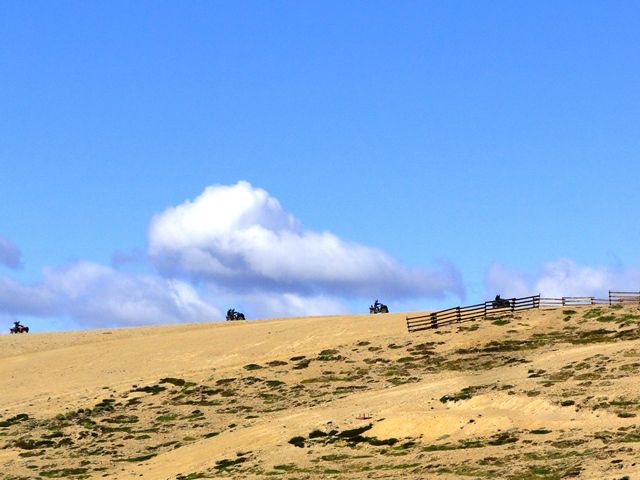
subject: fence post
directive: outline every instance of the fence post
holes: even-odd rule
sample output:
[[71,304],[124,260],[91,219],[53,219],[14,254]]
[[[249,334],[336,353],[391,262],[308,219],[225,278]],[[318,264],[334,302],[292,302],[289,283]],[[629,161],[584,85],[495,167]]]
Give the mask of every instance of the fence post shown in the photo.
[[511,309],[512,313],[514,312],[515,308],[516,298],[512,298],[511,301]]
[[609,305],[613,304],[611,302],[611,290],[609,290]]
[[486,320],[487,312],[487,302],[485,302],[484,305],[484,313],[483,315]]
[[460,322],[461,321],[461,317],[460,306],[458,306],[457,309],[457,322]]
[[435,313],[431,313],[431,328],[436,329],[437,329],[438,325],[437,324],[437,314]]
[[565,305],[565,297],[561,297],[562,303],[563,308]]

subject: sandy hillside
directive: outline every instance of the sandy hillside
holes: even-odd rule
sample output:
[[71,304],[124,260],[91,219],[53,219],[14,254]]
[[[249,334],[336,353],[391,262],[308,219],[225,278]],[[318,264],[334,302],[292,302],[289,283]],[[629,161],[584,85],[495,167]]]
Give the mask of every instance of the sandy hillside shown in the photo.
[[165,479],[227,478],[340,479],[373,478],[640,479],[640,393],[637,380],[640,363],[640,309],[636,306],[543,309],[410,334],[406,330],[404,314],[321,317],[20,335],[0,335],[0,479],[68,478]]

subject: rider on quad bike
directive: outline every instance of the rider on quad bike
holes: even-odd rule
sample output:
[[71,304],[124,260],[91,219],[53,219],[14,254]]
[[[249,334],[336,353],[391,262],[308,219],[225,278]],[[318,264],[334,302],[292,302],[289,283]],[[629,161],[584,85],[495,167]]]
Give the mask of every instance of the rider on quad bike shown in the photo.
[[388,307],[380,302],[379,302],[377,298],[374,303],[370,307],[370,313],[374,314],[379,313],[389,313]]
[[494,300],[492,303],[493,308],[509,308],[511,305],[511,301],[507,299],[502,299],[500,295],[498,295],[500,294],[496,295]]
[[21,333],[26,333],[30,332],[28,327],[23,325],[18,321],[14,321],[14,327],[10,328],[10,333],[16,333],[14,334]]
[[235,309],[231,308],[227,311],[226,319],[227,321],[240,320],[245,320],[245,316],[244,314],[240,312],[236,312]]

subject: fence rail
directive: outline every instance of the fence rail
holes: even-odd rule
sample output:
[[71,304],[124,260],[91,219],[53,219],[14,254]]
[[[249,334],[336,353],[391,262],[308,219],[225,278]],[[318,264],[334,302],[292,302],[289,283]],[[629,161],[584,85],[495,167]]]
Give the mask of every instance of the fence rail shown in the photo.
[[602,299],[586,296],[573,296],[557,298],[546,297],[541,298],[540,294],[528,297],[505,299],[498,301],[490,301],[468,306],[459,306],[423,315],[406,318],[408,332],[414,332],[429,329],[433,329],[452,324],[465,322],[511,312],[542,307],[562,307],[569,306],[636,303],[640,305],[640,292],[609,291],[608,299]]
[[631,292],[613,291],[609,291],[609,304],[618,303],[636,303],[640,304],[640,292]]
[[541,306],[545,307],[562,306],[578,306],[585,305],[608,304],[610,303],[608,299],[598,299],[594,297],[565,297],[557,298],[545,297],[541,299]]
[[459,323],[520,310],[536,308],[540,307],[540,295],[536,295],[528,297],[504,299],[500,302],[492,301],[488,301],[474,305],[462,307],[455,307],[424,315],[406,318],[408,331],[413,332],[427,329],[436,328],[454,323]]

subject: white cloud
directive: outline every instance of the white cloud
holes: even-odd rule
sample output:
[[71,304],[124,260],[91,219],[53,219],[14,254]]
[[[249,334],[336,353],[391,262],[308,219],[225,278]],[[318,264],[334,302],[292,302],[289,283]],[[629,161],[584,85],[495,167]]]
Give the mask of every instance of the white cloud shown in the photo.
[[86,326],[95,327],[206,321],[221,318],[219,311],[201,299],[193,287],[182,281],[165,279],[154,275],[131,274],[90,262],[77,262],[62,269],[44,269],[42,281],[28,286],[8,278],[0,278],[0,310],[10,314],[48,317],[66,315]]
[[561,259],[556,261],[545,264],[536,282],[536,289],[548,296],[563,296],[578,295],[599,296],[606,295],[609,289],[613,290],[630,289],[635,291],[640,290],[640,271],[636,268],[617,268],[606,266],[581,266],[572,260],[566,259]]
[[291,293],[284,293],[275,295],[267,293],[260,293],[236,297],[240,305],[250,305],[252,311],[259,312],[260,316],[269,318],[286,317],[295,317],[329,315],[334,315],[348,313],[349,309],[340,301],[334,297],[324,296],[308,296]]
[[13,244],[10,240],[0,235],[0,264],[13,269],[18,268],[20,265],[21,253],[17,246]]
[[344,296],[363,295],[369,296],[382,295],[396,298],[418,296],[442,297],[448,293],[463,295],[463,288],[459,273],[453,266],[443,263],[431,271],[407,268],[381,250],[342,239],[329,232],[316,232],[304,230],[294,216],[284,211],[279,202],[265,191],[243,181],[231,186],[209,186],[196,199],[168,209],[152,218],[149,230],[149,255],[161,272],[225,285],[236,291],[266,291],[310,297],[328,294]]
[[630,289],[634,291],[640,291],[640,269],[633,267],[587,266],[578,264],[570,259],[564,258],[545,263],[537,274],[530,277],[521,272],[509,269],[495,263],[486,274],[485,283],[489,290],[505,292],[503,296],[513,296],[530,295],[539,293],[546,297],[579,296],[593,296],[606,299],[609,290],[621,290]]
[[533,294],[527,278],[523,273],[512,269],[509,269],[498,263],[494,263],[488,270],[485,277],[485,284],[488,298],[493,298],[494,294],[499,294],[504,298],[523,297]]

